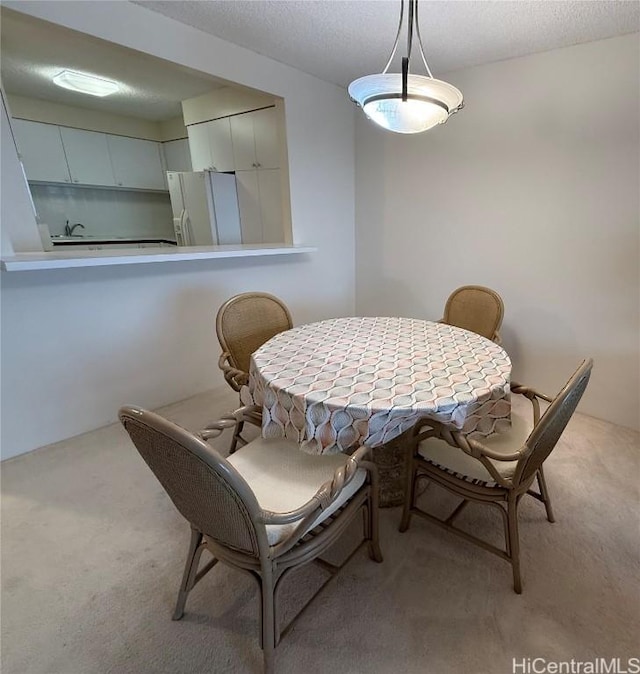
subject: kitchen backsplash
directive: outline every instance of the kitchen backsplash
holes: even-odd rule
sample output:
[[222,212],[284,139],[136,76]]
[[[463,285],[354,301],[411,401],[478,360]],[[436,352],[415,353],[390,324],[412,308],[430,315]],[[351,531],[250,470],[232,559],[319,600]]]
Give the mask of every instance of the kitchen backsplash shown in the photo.
[[84,188],[62,185],[45,185],[31,184],[31,191],[40,222],[46,223],[52,236],[63,235],[67,220],[71,226],[77,223],[84,224],[84,230],[78,228],[75,232],[87,236],[112,237],[151,237],[175,239],[170,198],[168,193],[142,192],[119,190]]

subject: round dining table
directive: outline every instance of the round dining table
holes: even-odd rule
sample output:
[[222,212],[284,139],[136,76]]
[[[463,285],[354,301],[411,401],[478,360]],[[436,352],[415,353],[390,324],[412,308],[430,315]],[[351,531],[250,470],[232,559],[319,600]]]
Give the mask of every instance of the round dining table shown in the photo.
[[501,346],[475,333],[441,323],[401,317],[346,317],[307,324],[279,333],[254,352],[251,358],[247,401],[262,406],[263,437],[285,437],[299,443],[302,450],[311,453],[332,453],[351,450],[361,444],[377,447],[386,445],[412,427],[423,417],[433,418],[467,434],[486,436],[510,427],[510,358]]

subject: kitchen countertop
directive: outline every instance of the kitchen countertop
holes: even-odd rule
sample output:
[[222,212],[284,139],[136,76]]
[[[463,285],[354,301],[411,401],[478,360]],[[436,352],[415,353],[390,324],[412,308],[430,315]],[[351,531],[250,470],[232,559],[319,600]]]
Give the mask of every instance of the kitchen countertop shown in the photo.
[[173,247],[140,249],[136,247],[106,250],[94,250],[90,251],[72,247],[66,250],[61,247],[51,252],[18,253],[1,259],[2,272],[30,271],[84,267],[108,266],[147,263],[163,263],[234,258],[240,260],[251,257],[284,256],[314,253],[318,248],[306,246],[298,246],[287,244],[257,244],[255,245],[228,245],[192,247]]
[[72,236],[52,236],[51,241],[52,245],[76,245],[125,244],[129,243],[133,244],[146,243],[163,243],[172,245],[176,245],[176,241],[171,239],[154,237],[106,237],[88,236],[84,237]]

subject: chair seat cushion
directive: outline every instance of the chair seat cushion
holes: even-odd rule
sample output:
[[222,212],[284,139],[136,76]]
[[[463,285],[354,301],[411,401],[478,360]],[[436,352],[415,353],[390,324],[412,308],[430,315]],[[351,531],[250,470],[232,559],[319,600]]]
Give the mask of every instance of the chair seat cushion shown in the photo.
[[[419,454],[429,463],[455,476],[471,483],[489,486],[498,486],[493,477],[480,461],[467,454],[461,449],[450,445],[442,439],[430,438],[419,444]],[[479,439],[481,443],[493,451],[508,455],[521,448],[533,428],[533,419],[512,410],[510,430]],[[501,476],[507,479],[513,477],[518,461],[505,461],[491,460]]]
[[[259,437],[229,456],[228,460],[244,478],[254,493],[261,508],[277,513],[282,513],[297,509],[309,501],[323,484],[332,478],[336,469],[345,464],[350,457],[345,454],[313,455],[305,453],[295,442],[279,439],[266,439]],[[365,481],[366,473],[365,469],[359,469],[351,481],[342,491],[336,500],[326,509],[301,533],[300,537],[319,524],[342,506],[358,491]],[[266,526],[269,545],[275,545],[290,535],[299,523],[295,522],[290,524]]]

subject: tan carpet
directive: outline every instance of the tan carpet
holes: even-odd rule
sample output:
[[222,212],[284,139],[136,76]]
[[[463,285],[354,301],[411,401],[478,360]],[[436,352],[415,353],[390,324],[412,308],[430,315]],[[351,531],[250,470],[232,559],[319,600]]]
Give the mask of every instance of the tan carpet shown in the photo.
[[[640,605],[639,434],[577,414],[546,466],[557,522],[548,524],[542,505],[529,498],[520,510],[524,595],[513,594],[509,564],[415,517],[407,534],[398,533],[399,509],[384,509],[381,517],[384,564],[372,563],[363,548],[309,609],[277,649],[278,674],[405,673],[512,673],[512,658],[542,658],[552,661],[638,656]],[[13,459],[2,464],[2,674],[189,673],[260,672],[262,659],[258,644],[258,594],[252,578],[218,565],[192,593],[182,622],[170,621],[190,532],[118,424]],[[217,391],[163,409],[164,414],[194,430],[234,405],[232,391]],[[290,578],[284,596],[288,616],[323,577],[323,572],[311,565]],[[497,538],[497,514],[472,506],[464,516],[471,529]],[[435,491],[425,495],[441,508],[449,497]]]

